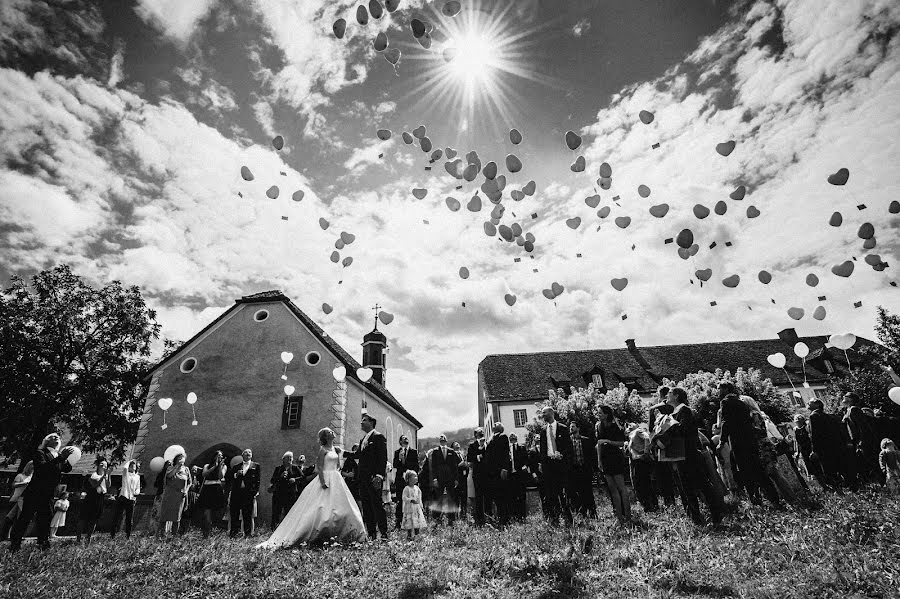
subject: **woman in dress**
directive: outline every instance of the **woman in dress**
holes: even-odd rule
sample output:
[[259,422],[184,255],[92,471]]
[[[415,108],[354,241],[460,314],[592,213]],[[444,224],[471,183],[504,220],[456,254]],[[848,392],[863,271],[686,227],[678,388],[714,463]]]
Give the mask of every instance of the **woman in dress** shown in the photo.
[[202,529],[204,537],[208,537],[212,526],[213,512],[219,513],[225,508],[225,495],[224,484],[227,468],[222,451],[216,451],[212,463],[205,465],[202,471],[202,484],[198,501],[198,507],[202,513]]
[[164,537],[167,522],[172,522],[171,528],[174,533],[178,533],[180,520],[183,512],[188,491],[191,484],[191,474],[185,463],[186,455],[179,454],[173,458],[171,467],[166,470],[164,491],[160,502],[157,535],[160,538]]
[[76,539],[79,543],[84,535],[87,545],[91,544],[91,538],[102,513],[104,500],[110,485],[110,476],[108,470],[108,463],[106,459],[100,458],[96,464],[96,471],[88,479],[88,489],[80,510]]
[[58,529],[65,526],[66,522],[66,514],[70,506],[69,497],[69,492],[62,492],[59,497],[54,503],[54,513],[51,522],[50,528],[51,532],[50,537],[55,538]]
[[598,461],[605,478],[607,488],[614,511],[620,524],[626,524],[631,522],[631,512],[630,497],[624,481],[624,474],[626,469],[624,447],[626,440],[625,433],[615,420],[613,411],[609,406],[600,405],[601,417],[596,426]]
[[257,548],[276,548],[289,547],[302,543],[311,543],[333,539],[346,542],[363,541],[367,535],[360,511],[338,468],[340,449],[333,446],[335,435],[330,428],[322,428],[318,435],[321,447],[316,460],[317,479],[307,485],[291,509],[268,540],[258,545]]

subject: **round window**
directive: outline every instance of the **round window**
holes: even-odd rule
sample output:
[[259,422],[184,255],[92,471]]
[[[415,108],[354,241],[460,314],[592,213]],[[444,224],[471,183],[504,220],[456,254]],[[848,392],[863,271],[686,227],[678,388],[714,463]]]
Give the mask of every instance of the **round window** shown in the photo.
[[254,320],[258,322],[261,322],[267,319],[269,315],[269,311],[262,309],[264,310],[258,310],[254,315]]
[[197,366],[197,362],[196,358],[190,357],[181,362],[180,369],[182,373],[188,373],[194,370]]
[[306,354],[305,359],[307,365],[313,366],[317,365],[320,361],[321,357],[318,352],[313,351]]

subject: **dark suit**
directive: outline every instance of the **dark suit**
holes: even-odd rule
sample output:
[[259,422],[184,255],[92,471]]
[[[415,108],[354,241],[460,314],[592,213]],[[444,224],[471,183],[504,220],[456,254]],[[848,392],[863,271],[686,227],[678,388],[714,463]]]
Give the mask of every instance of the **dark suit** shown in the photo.
[[[593,517],[597,515],[593,491],[593,476],[597,468],[597,460],[596,443],[585,436],[578,439],[572,439],[573,447],[573,464],[570,472],[569,487],[571,508],[583,515]],[[580,442],[582,447],[583,464],[578,465],[575,461],[574,443]]]
[[386,437],[379,432],[374,430],[368,434],[368,441],[364,444],[362,439],[359,444],[360,450],[355,453],[347,453],[344,457],[356,459],[358,464],[359,491],[363,510],[363,519],[370,538],[375,539],[379,530],[383,539],[387,539],[387,518],[382,495],[382,484],[376,482],[373,478],[380,475],[382,482],[386,475],[388,454]]
[[511,447],[508,436],[504,434],[497,434],[492,437],[486,448],[485,455],[485,464],[488,487],[489,500],[495,508],[499,526],[507,525],[509,518],[511,497],[512,493],[510,476],[511,470]]
[[[447,506],[442,503],[444,494],[448,496],[453,505],[456,506],[456,488],[460,456],[449,447],[437,447],[429,451],[427,459],[430,483],[430,495],[433,505],[439,505],[445,510]],[[451,523],[455,520],[458,507],[451,507],[447,513],[448,519]],[[440,517],[440,512],[434,512],[435,517]],[[433,485],[436,478],[437,486]]]
[[48,449],[39,449],[33,458],[34,469],[31,480],[22,495],[23,502],[22,509],[12,528],[10,535],[11,543],[11,550],[15,551],[19,548],[26,529],[34,517],[36,520],[36,534],[39,546],[45,548],[49,546],[50,525],[53,513],[52,507],[54,492],[61,479],[62,473],[71,471],[72,467],[61,455],[54,456]]
[[419,469],[417,450],[411,447],[406,449],[405,460],[403,456],[404,449],[401,447],[394,452],[393,467],[395,470],[395,476],[394,485],[397,498],[396,507],[396,528],[399,529],[402,521],[402,492],[406,485],[404,476],[408,469],[418,473]]
[[742,482],[751,498],[758,498],[760,487],[771,503],[778,504],[780,500],[777,489],[765,473],[761,462],[758,442],[755,429],[753,425],[749,406],[735,394],[729,394],[720,401],[721,415],[721,436],[720,443],[730,442],[734,461]]
[[474,490],[473,507],[473,514],[476,525],[480,525],[484,524],[486,514],[490,515],[491,509],[487,499],[488,495],[488,481],[486,476],[485,463],[486,442],[484,447],[480,447],[479,441],[475,440],[470,443],[467,450],[466,460],[470,465],[473,481]]
[[852,467],[852,460],[842,428],[842,422],[834,415],[828,414],[821,410],[813,410],[808,419],[808,425],[813,454],[814,452],[826,476],[836,484],[840,479],[852,489],[856,489],[856,481]]
[[297,483],[302,477],[302,471],[300,467],[294,463],[289,466],[279,465],[275,470],[270,480],[273,487],[272,505],[271,528],[274,530],[282,518],[284,513],[290,510],[296,500],[298,495],[297,488]]
[[568,486],[569,469],[572,462],[573,454],[572,444],[567,425],[555,420],[556,430],[555,440],[556,451],[562,455],[561,460],[548,457],[548,443],[547,424],[541,431],[539,443],[540,460],[546,513],[551,522],[556,522],[560,513],[569,525],[572,521],[572,516],[565,492]]
[[512,449],[511,495],[510,513],[511,517],[517,520],[524,520],[526,516],[526,499],[527,485],[531,478],[528,453],[524,446],[513,444]]
[[230,472],[230,504],[231,536],[236,537],[240,531],[239,518],[243,521],[243,528],[244,536],[249,537],[253,532],[253,510],[254,500],[260,489],[261,472],[259,464],[251,461],[245,475],[243,471],[243,462],[234,467]]
[[667,430],[661,439],[672,439],[678,437],[684,440],[685,460],[672,462],[676,476],[681,485],[682,499],[685,509],[696,524],[703,524],[703,518],[699,508],[698,491],[703,494],[709,507],[713,522],[721,521],[724,507],[721,496],[716,492],[708,478],[700,448],[697,421],[693,411],[685,404],[679,404],[671,415],[678,423]]

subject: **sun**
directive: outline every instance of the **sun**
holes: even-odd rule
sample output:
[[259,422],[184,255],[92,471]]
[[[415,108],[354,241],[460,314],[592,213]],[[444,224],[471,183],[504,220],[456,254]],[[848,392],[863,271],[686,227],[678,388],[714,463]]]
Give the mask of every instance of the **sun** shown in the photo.
[[500,66],[499,54],[488,38],[482,32],[476,31],[461,32],[459,39],[451,39],[445,51],[450,56],[446,67],[454,79],[464,86],[488,83],[495,72]]

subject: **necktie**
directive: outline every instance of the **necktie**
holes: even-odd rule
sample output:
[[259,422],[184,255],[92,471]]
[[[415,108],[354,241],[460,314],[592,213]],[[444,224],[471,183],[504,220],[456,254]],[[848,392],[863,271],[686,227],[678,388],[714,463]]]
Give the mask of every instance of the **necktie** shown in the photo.
[[556,451],[556,444],[553,424],[552,423],[547,427],[548,433],[548,448],[551,455],[555,455]]
[[442,447],[442,455],[445,460],[446,460],[446,447]]
[[406,454],[406,448],[404,448],[402,452],[402,456],[401,461],[405,466]]
[[511,445],[510,448],[511,468],[514,472],[515,471],[515,467],[514,446]]

